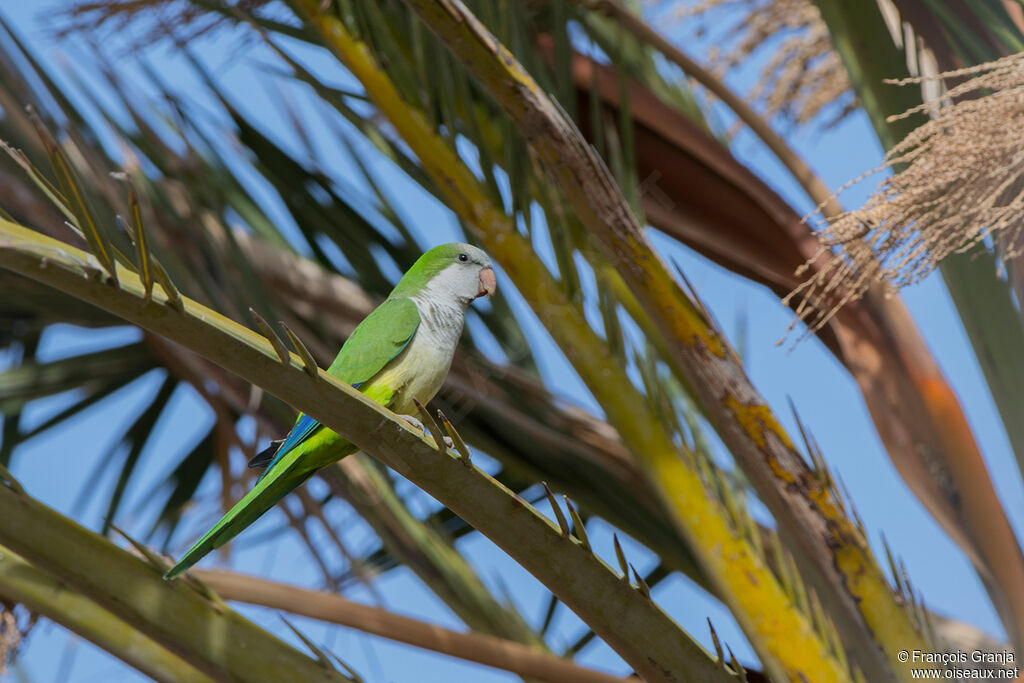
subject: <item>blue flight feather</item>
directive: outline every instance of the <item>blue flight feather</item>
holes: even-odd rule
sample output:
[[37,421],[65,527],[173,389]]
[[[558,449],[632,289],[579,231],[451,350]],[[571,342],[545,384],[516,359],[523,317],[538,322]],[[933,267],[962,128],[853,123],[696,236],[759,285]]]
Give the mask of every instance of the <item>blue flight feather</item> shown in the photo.
[[260,478],[261,481],[289,451],[310,436],[317,428],[321,426],[319,422],[310,416],[302,414],[285,441],[278,449],[273,459],[266,468]]
[[[274,457],[256,482],[259,483],[289,451],[303,442],[322,424],[308,415],[302,414],[292,429],[283,444],[277,450]],[[358,389],[364,382],[352,383],[353,388]],[[397,351],[396,356],[408,345],[409,340]]]

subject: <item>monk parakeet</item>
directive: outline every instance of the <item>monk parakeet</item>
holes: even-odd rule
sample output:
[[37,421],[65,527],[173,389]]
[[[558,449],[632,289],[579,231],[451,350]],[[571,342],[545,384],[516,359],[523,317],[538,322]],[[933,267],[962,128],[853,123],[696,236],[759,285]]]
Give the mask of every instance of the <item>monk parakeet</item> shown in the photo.
[[[356,388],[376,402],[401,415],[414,413],[413,397],[426,405],[434,396],[446,378],[463,327],[465,311],[474,299],[495,293],[496,281],[490,258],[481,250],[468,244],[452,243],[430,249],[408,270],[385,301],[372,311],[352,333],[326,372]],[[252,489],[164,575],[167,580],[180,575],[213,550],[228,542],[321,468],[357,451],[356,446],[302,413],[284,440],[274,442],[250,462],[250,466],[267,466],[265,471]]]

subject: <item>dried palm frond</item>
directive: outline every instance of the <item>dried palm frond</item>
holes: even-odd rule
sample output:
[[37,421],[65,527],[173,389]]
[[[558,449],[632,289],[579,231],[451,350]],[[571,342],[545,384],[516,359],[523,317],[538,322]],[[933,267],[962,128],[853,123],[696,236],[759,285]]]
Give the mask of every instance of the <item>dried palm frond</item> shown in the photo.
[[[936,78],[968,78],[948,91],[941,100],[921,105],[890,119],[899,119],[930,111],[933,117],[890,150],[882,166],[854,181],[885,171],[896,171],[879,183],[872,197],[859,209],[841,215],[819,233],[821,244],[818,257],[832,251],[836,257],[796,290],[818,308],[805,307],[797,313],[816,327],[826,322],[839,306],[862,295],[874,282],[895,289],[921,280],[950,254],[966,251],[981,241],[993,248],[1006,260],[1021,253],[1020,233],[1024,223],[1024,132],[1024,53],[966,69],[940,74]],[[925,79],[917,78],[895,82],[900,85],[919,84]]]
[[35,617],[26,611],[23,607],[0,600],[0,675],[6,675],[8,671],[7,665],[12,661],[17,651],[24,641],[35,622]]
[[828,30],[812,0],[697,0],[673,11],[677,16],[685,18],[696,17],[719,30],[724,19],[727,27],[722,34],[720,44],[709,51],[707,58],[712,67],[722,75],[738,67],[763,48],[771,52],[760,71],[758,82],[746,96],[761,111],[766,118],[780,117],[791,124],[806,124],[814,120],[832,103],[838,103],[838,111],[823,123],[832,126],[855,109],[854,98],[846,70],[833,48]]

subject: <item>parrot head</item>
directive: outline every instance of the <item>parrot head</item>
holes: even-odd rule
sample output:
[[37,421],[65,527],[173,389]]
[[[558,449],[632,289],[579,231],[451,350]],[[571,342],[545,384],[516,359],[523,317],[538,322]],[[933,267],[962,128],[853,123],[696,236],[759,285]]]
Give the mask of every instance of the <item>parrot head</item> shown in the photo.
[[408,296],[413,297],[426,296],[455,301],[465,306],[480,297],[493,295],[496,290],[496,279],[490,258],[481,249],[465,243],[449,243],[432,248],[423,254],[406,273],[393,291],[392,296]]

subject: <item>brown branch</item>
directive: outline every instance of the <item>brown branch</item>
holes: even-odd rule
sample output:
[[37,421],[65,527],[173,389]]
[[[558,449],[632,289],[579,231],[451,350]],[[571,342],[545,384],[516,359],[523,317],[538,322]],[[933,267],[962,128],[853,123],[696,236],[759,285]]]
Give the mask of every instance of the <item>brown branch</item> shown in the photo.
[[842,209],[832,192],[803,160],[746,101],[730,89],[720,78],[684,53],[618,0],[574,0],[579,4],[604,14],[614,20],[618,26],[635,37],[640,42],[651,46],[725,103],[765,144],[789,171],[816,205],[822,207],[825,217],[841,214]]
[[573,662],[512,641],[483,634],[458,632],[348,600],[336,594],[314,591],[227,571],[202,570],[193,572],[225,600],[259,605],[356,629],[360,631],[410,645],[507,671],[526,677],[552,683],[621,683],[624,679],[578,666]]

